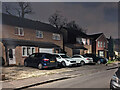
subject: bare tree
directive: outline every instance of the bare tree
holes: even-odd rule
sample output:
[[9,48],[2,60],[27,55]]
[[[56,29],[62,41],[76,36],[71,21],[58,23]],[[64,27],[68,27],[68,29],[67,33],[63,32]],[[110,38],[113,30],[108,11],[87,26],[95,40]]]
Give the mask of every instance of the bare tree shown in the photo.
[[54,14],[49,17],[49,21],[51,25],[55,26],[58,30],[60,30],[66,25],[67,19],[62,16],[59,11],[56,11]]
[[16,4],[15,2],[16,6],[8,5],[9,4],[4,4],[5,12],[8,14],[12,15],[16,14],[20,17],[24,18],[25,16],[25,15],[33,13],[31,6],[32,5],[28,2],[16,2]]
[[71,30],[75,30],[80,31],[86,33],[86,31],[88,30],[84,29],[78,25],[75,21],[70,21],[70,22],[66,24],[66,27],[70,29]]

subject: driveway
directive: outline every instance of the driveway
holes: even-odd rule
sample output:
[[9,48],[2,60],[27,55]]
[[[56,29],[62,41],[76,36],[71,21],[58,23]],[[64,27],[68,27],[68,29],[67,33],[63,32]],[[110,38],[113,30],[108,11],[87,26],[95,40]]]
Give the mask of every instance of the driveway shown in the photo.
[[10,67],[3,67],[2,70],[3,74],[5,74],[5,81],[11,81],[15,80],[28,78],[33,77],[38,77],[46,75],[59,74],[71,74],[76,73],[74,74],[79,74],[83,73],[81,74],[91,73],[98,72],[104,70],[108,68],[108,66],[106,66],[103,64],[101,65],[88,65],[76,67],[68,67],[64,68],[52,69],[48,69],[40,70],[36,68],[28,67],[23,67],[25,66],[21,67],[16,66]]
[[40,69],[29,67],[22,67],[14,66],[12,67],[3,67],[2,70],[3,74],[5,74],[5,78],[6,76],[5,81],[10,81],[15,80],[28,78],[32,77],[36,77],[40,76],[45,75],[57,74],[65,72],[70,72],[73,70],[69,68],[54,69],[38,70]]

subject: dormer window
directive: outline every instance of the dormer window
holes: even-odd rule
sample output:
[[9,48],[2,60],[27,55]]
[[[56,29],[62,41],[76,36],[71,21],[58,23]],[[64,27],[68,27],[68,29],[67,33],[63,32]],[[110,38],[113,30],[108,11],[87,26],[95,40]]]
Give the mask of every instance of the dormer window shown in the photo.
[[19,27],[15,27],[15,35],[24,36],[24,32],[23,28]]

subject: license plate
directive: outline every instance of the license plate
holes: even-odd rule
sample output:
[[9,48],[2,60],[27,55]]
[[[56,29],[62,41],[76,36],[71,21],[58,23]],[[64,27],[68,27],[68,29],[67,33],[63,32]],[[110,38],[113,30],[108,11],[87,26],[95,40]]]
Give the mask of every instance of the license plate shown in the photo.
[[49,61],[52,62],[56,62],[54,61]]

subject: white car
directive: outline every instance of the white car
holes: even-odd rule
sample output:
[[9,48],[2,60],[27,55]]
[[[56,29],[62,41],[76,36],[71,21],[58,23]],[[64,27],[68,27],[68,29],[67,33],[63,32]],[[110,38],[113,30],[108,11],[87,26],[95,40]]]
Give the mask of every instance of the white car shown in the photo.
[[84,55],[73,55],[72,59],[74,59],[75,60],[77,64],[79,64],[83,65],[89,63],[93,63],[93,58],[87,57]]
[[65,54],[60,53],[58,54],[53,54],[56,55],[56,58],[60,66],[61,65],[63,67],[75,65],[77,65],[75,60],[74,60]]

